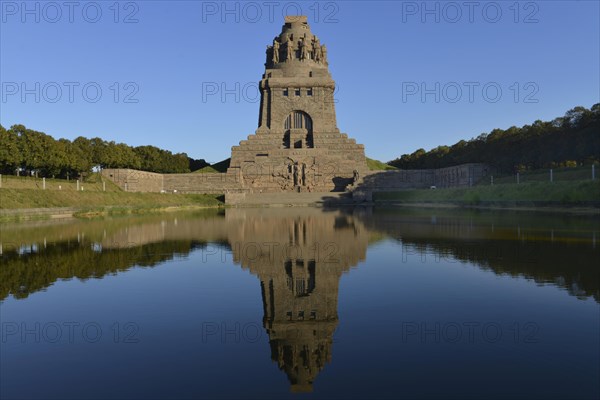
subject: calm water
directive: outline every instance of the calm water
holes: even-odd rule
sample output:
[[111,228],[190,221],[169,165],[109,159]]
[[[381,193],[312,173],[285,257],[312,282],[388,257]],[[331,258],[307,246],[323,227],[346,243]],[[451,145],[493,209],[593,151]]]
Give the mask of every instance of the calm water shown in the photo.
[[308,398],[482,398],[599,398],[600,365],[600,221],[589,217],[500,212],[460,212],[453,210],[348,209],[327,211],[311,208],[280,208],[272,209],[234,209],[203,214],[165,214],[146,217],[1,226],[0,302],[1,338],[0,367],[0,398]]

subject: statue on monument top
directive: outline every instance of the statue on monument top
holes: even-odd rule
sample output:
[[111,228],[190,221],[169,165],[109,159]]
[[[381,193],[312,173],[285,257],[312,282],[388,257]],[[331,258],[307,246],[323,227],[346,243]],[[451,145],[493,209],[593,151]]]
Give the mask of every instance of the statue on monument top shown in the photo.
[[312,42],[312,52],[314,61],[318,63],[320,62],[320,46],[319,39],[315,36],[314,35]]
[[288,35],[287,38],[287,54],[286,61],[290,61],[294,59],[294,51],[295,51],[293,42]]
[[306,40],[306,38],[305,38],[300,42],[301,50],[301,60],[303,60],[304,61],[309,59],[310,58],[309,53],[308,44]]
[[272,59],[273,63],[279,63],[279,57],[280,45],[278,41],[276,40],[274,40],[273,45],[273,55]]

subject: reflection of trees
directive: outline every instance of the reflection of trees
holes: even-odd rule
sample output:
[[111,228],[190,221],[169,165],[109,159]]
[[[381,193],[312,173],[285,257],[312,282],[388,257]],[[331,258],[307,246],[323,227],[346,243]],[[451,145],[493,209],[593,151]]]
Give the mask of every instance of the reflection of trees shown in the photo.
[[0,300],[6,298],[9,294],[17,298],[26,298],[30,294],[46,288],[58,280],[76,278],[84,280],[91,278],[101,278],[106,275],[127,270],[135,265],[145,267],[153,266],[181,255],[187,255],[194,249],[203,245],[187,241],[185,242],[171,242],[151,243],[136,247],[123,248],[118,250],[109,250],[95,251],[90,243],[80,244],[76,242],[71,244],[64,242],[50,245],[37,251],[20,255],[14,252],[3,255],[0,271]]
[[[61,224],[54,232],[48,227],[37,237],[17,252],[4,247],[0,272],[0,300],[12,295],[16,298],[25,298],[31,293],[45,289],[59,279],[81,279],[98,278],[126,270],[134,266],[153,266],[211,244],[232,251],[233,261],[259,278],[263,304],[263,325],[268,334],[272,359],[287,376],[293,391],[311,391],[314,380],[332,357],[333,334],[338,324],[337,306],[339,281],[342,274],[365,259],[368,244],[386,237],[398,240],[409,257],[419,257],[419,253],[468,262],[497,274],[528,277],[539,283],[550,283],[566,289],[569,294],[582,298],[592,296],[600,303],[599,287],[600,271],[591,263],[598,258],[598,251],[586,236],[596,228],[596,223],[581,219],[581,225],[572,223],[577,218],[512,218],[473,214],[461,215],[454,210],[450,212],[436,210],[437,218],[430,212],[369,212],[369,210],[327,211],[311,208],[297,209],[228,209],[225,216],[191,217],[154,217],[147,219],[122,219],[104,224],[94,221],[87,225],[78,222],[75,230]],[[45,246],[40,243],[40,238],[55,240]],[[28,235],[22,232],[18,244]]]
[[437,218],[430,215],[434,212],[399,213],[393,212],[373,214],[365,223],[371,229],[376,229],[402,242],[405,253],[425,253],[434,257],[464,261],[499,275],[521,276],[541,284],[553,284],[567,290],[569,294],[580,298],[591,297],[600,303],[600,271],[594,261],[599,259],[600,248],[594,245],[592,239],[598,223],[597,219],[557,216],[490,213],[485,214],[469,213],[467,217],[436,210]]
[[320,209],[309,208],[293,211],[268,209],[228,210],[225,218],[188,219],[184,218],[142,222],[113,229],[106,235],[94,233],[95,243],[85,239],[82,230],[75,230],[72,241],[29,246],[29,251],[5,251],[0,276],[0,295],[2,299],[11,294],[17,298],[25,298],[31,293],[44,289],[59,279],[77,278],[81,279],[100,278],[108,274],[126,270],[132,266],[153,266],[179,255],[185,255],[207,242],[225,247],[233,253],[233,261],[259,277],[264,309],[263,325],[269,336],[272,359],[288,377],[294,391],[311,391],[313,382],[319,373],[331,359],[333,335],[338,323],[337,307],[339,279],[344,272],[365,259],[369,236],[363,225],[351,214],[345,214],[338,211],[323,213]]
[[[566,289],[573,296],[592,296],[600,302],[600,273],[593,263],[598,257],[600,248],[594,248],[590,239],[598,224],[596,219],[558,216],[537,216],[518,214],[478,213],[436,210],[432,211],[379,210],[375,213],[353,211],[349,216],[340,211],[330,212],[279,209],[227,210],[227,217],[210,215],[194,218],[173,215],[103,221],[75,222],[71,224],[23,226],[16,228],[2,227],[2,237],[18,245],[3,242],[0,273],[0,300],[12,294],[19,299],[49,286],[58,279],[101,277],[137,265],[153,265],[191,251],[201,242],[220,243],[232,249],[236,263],[265,279],[281,281],[297,290],[308,291],[313,284],[310,277],[319,273],[318,265],[311,264],[315,258],[314,242],[320,243],[318,256],[323,260],[332,254],[346,266],[355,265],[365,258],[365,249],[355,244],[387,237],[396,238],[406,245],[444,257],[467,261],[496,273],[529,278],[539,283],[550,283]],[[249,258],[248,245],[254,242],[279,242],[279,247],[272,256],[281,262],[274,263],[262,254],[262,261]],[[282,250],[291,243],[304,246],[301,269],[295,260],[288,260]],[[28,250],[19,255],[14,250],[26,243]],[[308,279],[303,288],[304,281],[295,279],[305,275]],[[310,236],[299,236],[302,231]],[[93,243],[100,245],[92,250]],[[47,237],[47,246],[42,245]]]
[[483,269],[491,271],[498,275],[522,276],[541,284],[554,284],[567,290],[570,294],[579,298],[594,297],[595,301],[600,302],[600,271],[594,261],[598,259],[598,251],[587,245],[529,241],[518,243],[498,240],[461,242],[460,240],[442,239],[425,239],[403,236],[401,241],[405,244],[412,245],[418,250],[448,255],[459,260],[469,262]]

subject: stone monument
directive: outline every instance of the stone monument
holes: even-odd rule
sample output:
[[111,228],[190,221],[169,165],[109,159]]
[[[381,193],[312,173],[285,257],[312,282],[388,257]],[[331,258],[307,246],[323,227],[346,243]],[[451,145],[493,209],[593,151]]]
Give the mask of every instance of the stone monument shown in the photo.
[[364,147],[339,131],[337,126],[334,97],[335,84],[328,69],[327,50],[310,30],[306,16],[286,16],[281,34],[273,39],[273,46],[268,46],[265,72],[260,83],[261,97],[258,128],[255,133],[233,148],[228,174],[238,175],[243,190],[250,192],[320,192],[343,191],[355,183],[356,177],[367,171]]
[[[355,202],[371,201],[373,192],[435,187],[470,187],[489,173],[485,164],[467,164],[439,169],[419,170],[368,171],[364,147],[338,130],[334,97],[335,83],[328,69],[328,49],[311,31],[306,16],[286,16],[281,32],[266,49],[265,71],[259,85],[261,97],[257,130],[236,146],[232,147],[230,163],[227,173],[212,173],[162,174],[126,169],[104,169],[101,174],[127,191],[179,193],[224,193],[227,204],[321,204],[327,199],[341,200],[350,199]],[[327,192],[342,192],[324,196]]]

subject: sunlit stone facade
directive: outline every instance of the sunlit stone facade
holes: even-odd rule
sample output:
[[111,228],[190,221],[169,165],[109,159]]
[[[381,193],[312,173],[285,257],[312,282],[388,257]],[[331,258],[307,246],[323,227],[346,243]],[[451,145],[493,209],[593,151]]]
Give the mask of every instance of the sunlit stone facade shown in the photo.
[[305,16],[287,16],[280,34],[274,38],[272,45],[267,47],[264,76],[260,83],[261,97],[258,127],[255,133],[233,148],[229,173],[240,176],[242,187],[254,192],[307,191],[326,192],[336,190],[342,191],[354,183],[359,176],[367,171],[364,147],[339,131],[337,125],[334,96],[335,84],[328,69],[327,48],[311,31]]

